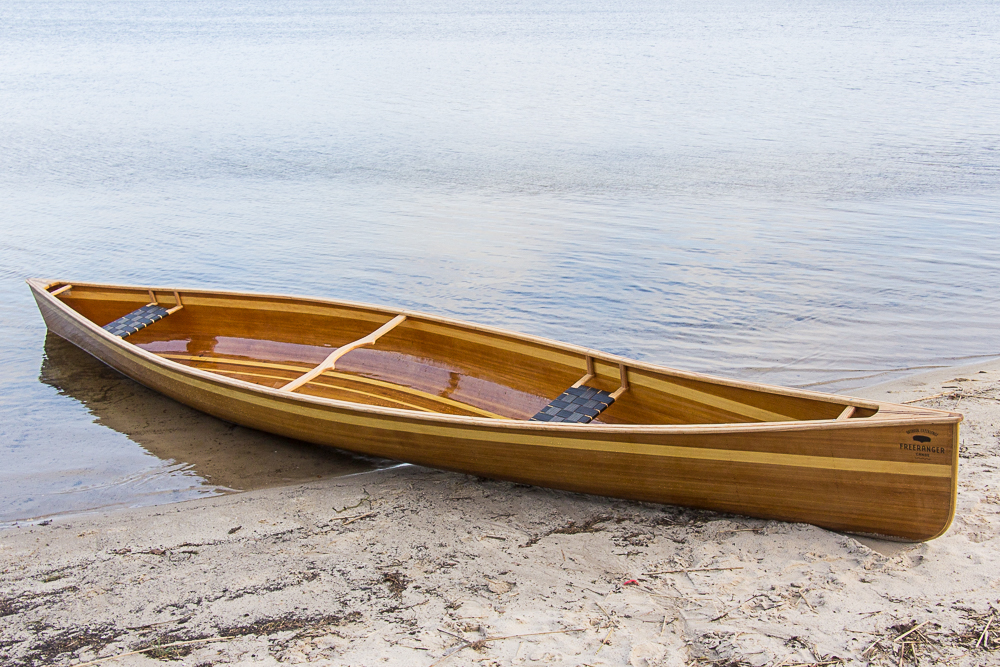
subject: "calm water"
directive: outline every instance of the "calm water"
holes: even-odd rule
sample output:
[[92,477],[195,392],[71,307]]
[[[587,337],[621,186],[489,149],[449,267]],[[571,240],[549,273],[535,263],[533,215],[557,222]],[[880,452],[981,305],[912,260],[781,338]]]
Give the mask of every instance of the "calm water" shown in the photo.
[[381,466],[230,427],[164,401],[47,336],[23,280],[29,276],[299,293],[413,308],[524,331],[687,369],[833,391],[927,367],[1000,355],[1000,6],[995,2],[524,2],[135,2],[4,0],[0,10],[0,522],[110,506],[159,503],[263,484]]

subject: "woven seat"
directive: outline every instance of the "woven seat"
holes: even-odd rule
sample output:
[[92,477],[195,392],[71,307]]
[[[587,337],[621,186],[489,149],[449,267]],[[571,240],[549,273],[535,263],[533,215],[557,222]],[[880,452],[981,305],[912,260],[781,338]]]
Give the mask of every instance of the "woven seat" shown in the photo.
[[165,317],[169,314],[169,310],[154,304],[147,304],[108,324],[102,328],[118,337],[124,338],[131,334],[136,332]]
[[530,419],[530,421],[551,422],[589,423],[616,401],[611,394],[588,386],[582,386],[569,388]]

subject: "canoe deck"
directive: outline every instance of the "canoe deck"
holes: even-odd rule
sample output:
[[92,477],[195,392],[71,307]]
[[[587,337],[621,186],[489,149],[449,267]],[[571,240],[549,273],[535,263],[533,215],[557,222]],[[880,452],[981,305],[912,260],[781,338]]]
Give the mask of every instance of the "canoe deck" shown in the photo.
[[[181,402],[231,422],[314,443],[429,466],[507,480],[623,498],[684,505],[820,525],[828,528],[922,540],[941,534],[952,521],[957,483],[959,414],[711,377],[636,361],[577,346],[420,313],[400,312],[368,305],[303,298],[202,290],[171,290],[34,280],[29,282],[48,328],[126,375]],[[160,318],[116,335],[102,328],[145,307]],[[567,406],[569,389],[582,389],[586,396],[579,407]],[[567,421],[544,420],[555,409],[564,410]]]

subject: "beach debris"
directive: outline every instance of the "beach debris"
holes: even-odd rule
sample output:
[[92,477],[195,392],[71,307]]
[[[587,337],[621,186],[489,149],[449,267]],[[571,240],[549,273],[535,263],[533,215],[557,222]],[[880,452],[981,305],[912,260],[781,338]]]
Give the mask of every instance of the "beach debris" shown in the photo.
[[643,573],[644,576],[652,576],[666,574],[701,572],[739,570],[745,569],[743,566],[734,566],[732,567],[719,567],[697,568],[686,568],[648,572]]
[[981,644],[983,648],[986,649],[990,640],[989,630],[995,616],[991,613],[982,632],[976,642],[973,648],[979,648]]
[[502,580],[485,577],[489,590],[498,595],[502,595],[510,592],[513,588],[513,584]]
[[903,633],[894,639],[892,643],[900,642],[904,638],[917,631],[924,626],[931,622],[928,620],[916,625]]
[[547,635],[572,633],[585,631],[585,628],[576,628],[553,631],[522,634],[504,636],[492,637],[487,636],[473,641],[466,641],[465,638],[439,628],[439,631],[457,638],[466,642],[452,649],[436,661],[427,667],[435,667],[441,664],[448,658],[462,650],[471,647],[475,649],[482,648],[486,643],[519,638]]
[[621,584],[624,586],[633,585],[638,586],[639,584],[638,580],[634,579],[630,579]]
[[408,585],[410,581],[405,575],[398,571],[386,572],[382,574],[382,582],[387,585],[391,594],[397,597],[401,597]]
[[360,520],[366,519],[376,515],[378,513],[374,511],[359,515],[355,515],[347,517],[335,517],[329,520],[332,521],[341,521],[345,522],[341,525],[345,526]]
[[241,525],[230,529],[228,532],[229,536],[230,535],[234,534],[240,530],[241,530],[242,526]]
[[612,625],[604,639],[603,639],[595,652],[595,656],[600,652],[603,647],[610,644],[610,638],[616,626]]
[[531,538],[524,544],[519,546],[522,548],[530,547],[539,542],[542,538],[557,534],[570,535],[585,533],[593,533],[603,531],[602,524],[612,520],[612,517],[605,515],[596,515],[580,523],[572,520],[560,527],[551,530]]
[[923,401],[949,396],[953,393],[951,392],[940,392],[942,393],[935,394],[928,396],[912,399],[906,401],[902,401],[901,404],[910,404]]
[[82,663],[78,663],[73,667],[85,667],[90,665],[94,665],[132,655],[162,651],[176,647],[178,647],[209,642],[224,642],[231,638],[215,636],[206,638],[172,642],[164,644],[156,644],[140,649],[124,653],[100,658]]
[[362,490],[364,495],[356,504],[348,506],[343,507],[340,509],[335,509],[335,512],[339,514],[350,509],[354,509],[359,507],[366,502],[371,503],[370,499],[370,495],[364,487]]

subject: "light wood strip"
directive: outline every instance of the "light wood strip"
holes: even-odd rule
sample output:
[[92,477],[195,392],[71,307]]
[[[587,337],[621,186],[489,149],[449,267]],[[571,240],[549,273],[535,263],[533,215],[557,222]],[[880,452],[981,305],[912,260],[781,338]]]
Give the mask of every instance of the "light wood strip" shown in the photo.
[[594,358],[588,355],[586,358],[587,373],[571,386],[571,388],[578,388],[595,377]]
[[439,396],[393,383],[331,371],[327,371],[324,375],[352,381],[356,381],[400,391],[427,398],[436,402],[494,419],[510,420],[510,418],[479,408],[475,406],[448,398]]
[[[640,373],[629,374],[628,380],[629,384],[638,385],[697,403],[705,405],[748,418],[760,421],[767,422],[801,421],[793,417],[689,387],[673,382],[666,378],[650,378]],[[621,376],[621,364],[611,366],[602,360],[597,360],[602,364],[609,366],[607,375],[617,374]]]
[[611,399],[618,400],[629,388],[628,370],[626,364],[619,364],[620,374],[620,379],[621,383],[619,388],[611,394]]
[[172,314],[182,309],[183,305],[178,291],[174,291],[173,294],[175,298],[175,306],[167,310],[167,314]]
[[74,285],[70,284],[67,284],[49,293],[53,296],[57,296],[62,293],[72,289]]
[[636,453],[663,457],[812,468],[828,470],[935,477],[952,477],[951,465],[917,463],[862,459],[855,459],[739,450],[728,450],[600,441],[588,441],[570,440],[554,445],[542,442],[546,446],[555,446],[570,449],[607,451],[622,453]]
[[189,360],[210,363],[240,365],[253,367],[268,368],[280,370],[286,370],[301,373],[311,368],[306,366],[298,366],[286,364],[282,364],[221,357],[211,357],[190,355],[186,355],[171,353],[154,353],[160,356],[173,360]]
[[[408,409],[435,414],[437,413],[433,410],[395,399],[389,398],[384,396],[363,391],[315,381],[309,384],[335,389],[341,391],[362,395],[403,406]],[[218,370],[214,372],[226,375],[237,375],[272,379],[285,380],[283,376],[277,376],[259,373],[253,373],[244,371]]]
[[310,371],[302,376],[280,388],[279,391],[291,392],[314,379],[327,370],[333,369],[337,360],[354,349],[372,345],[382,336],[406,320],[406,315],[398,315],[378,329],[367,336],[342,346],[332,353],[322,362]]
[[855,406],[850,405],[845,407],[841,414],[837,418],[838,421],[846,420],[851,418],[854,414],[856,410]]
[[[482,416],[494,419],[509,420],[510,418],[452,399],[439,396],[401,385],[384,381],[332,371],[327,371],[324,375],[370,385],[383,387],[423,398]],[[301,372],[303,368],[290,365],[232,359],[201,357],[188,355],[168,354],[162,354],[163,357],[174,360],[184,360],[203,361],[218,364],[227,364]],[[214,369],[204,369],[214,373]]]
[[[383,417],[356,413],[331,414],[318,405],[304,403],[297,405],[283,405],[281,409],[303,415],[311,415],[363,427],[414,433],[436,437],[543,446],[559,448],[647,455],[659,457],[787,466],[830,470],[932,477],[954,477],[953,465],[817,456],[764,452],[702,448],[566,437],[548,436],[543,425],[528,432],[501,431],[461,425],[406,422],[395,422],[388,429]],[[272,399],[264,392],[247,395],[243,392],[233,392],[243,400],[273,408]],[[314,398],[297,394],[297,398]]]

